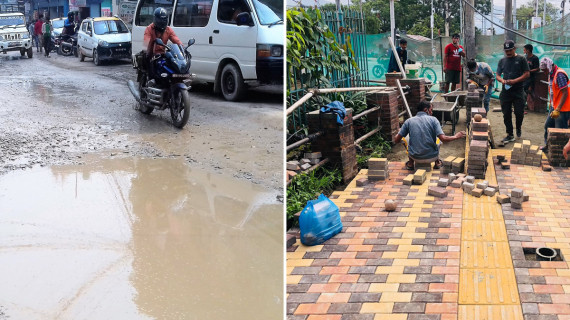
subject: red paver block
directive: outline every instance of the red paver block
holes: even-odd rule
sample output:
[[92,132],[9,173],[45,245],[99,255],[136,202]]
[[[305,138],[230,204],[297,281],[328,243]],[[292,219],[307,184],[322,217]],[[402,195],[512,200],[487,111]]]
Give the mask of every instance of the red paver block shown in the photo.
[[331,304],[329,303],[318,303],[314,304],[300,304],[295,311],[294,314],[304,314],[308,315],[315,314],[326,314]]
[[430,186],[432,187],[428,187],[428,195],[429,195],[442,198],[445,197],[447,197],[448,193],[449,192],[445,189],[441,187],[436,187]]
[[457,314],[458,308],[458,304],[456,303],[427,303],[426,306],[425,313],[428,314],[441,314],[446,313]]
[[507,160],[501,163],[501,168],[504,169],[510,169],[510,161]]
[[368,183],[368,179],[364,178],[359,178],[361,179],[356,180],[356,185],[357,187],[361,187],[367,185]]
[[497,196],[497,202],[501,204],[510,203],[510,197],[507,195],[503,195],[501,194]]
[[471,192],[471,196],[472,195],[476,197],[481,197],[483,193],[483,189],[478,188],[474,188]]
[[568,304],[538,304],[539,312],[542,314],[570,314],[570,305]]

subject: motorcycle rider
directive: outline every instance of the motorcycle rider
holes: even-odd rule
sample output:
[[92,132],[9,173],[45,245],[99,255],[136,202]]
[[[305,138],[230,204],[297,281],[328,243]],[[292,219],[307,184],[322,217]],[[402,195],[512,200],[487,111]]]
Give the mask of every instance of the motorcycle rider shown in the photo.
[[62,31],[62,35],[66,35],[71,36],[75,34],[75,21],[73,12],[68,12],[67,19],[64,20],[64,27]]
[[175,33],[173,29],[168,26],[168,15],[166,10],[159,6],[154,12],[153,22],[145,29],[144,36],[143,45],[145,45],[147,49],[147,58],[150,62],[149,65],[151,78],[154,78],[154,56],[163,54],[165,50],[164,46],[155,45],[155,39],[160,38],[166,45],[169,39],[174,44],[182,45],[182,43]]

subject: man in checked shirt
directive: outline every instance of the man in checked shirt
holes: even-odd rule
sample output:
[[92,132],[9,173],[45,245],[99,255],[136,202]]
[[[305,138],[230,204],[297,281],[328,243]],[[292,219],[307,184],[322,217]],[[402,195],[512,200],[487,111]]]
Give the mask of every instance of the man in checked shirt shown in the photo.
[[545,152],[547,149],[546,141],[547,137],[547,132],[548,128],[559,128],[568,129],[568,122],[570,119],[570,103],[568,85],[569,79],[567,73],[555,64],[553,62],[551,58],[543,57],[540,62],[540,69],[547,69],[549,73],[550,103],[551,112],[549,114],[545,123],[545,132],[544,136],[545,142],[545,146],[541,148]]

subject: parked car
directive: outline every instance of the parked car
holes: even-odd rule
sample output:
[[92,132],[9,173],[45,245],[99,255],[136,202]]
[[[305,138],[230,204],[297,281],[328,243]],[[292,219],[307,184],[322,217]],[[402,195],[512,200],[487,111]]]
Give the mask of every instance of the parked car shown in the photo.
[[63,29],[65,20],[67,18],[53,18],[55,19],[51,19],[52,27],[53,29],[52,36],[56,37],[60,35]]
[[0,50],[5,54],[9,51],[19,51],[22,57],[27,54],[28,58],[32,58],[33,55],[32,42],[26,23],[24,14],[15,12],[11,13],[0,14]]
[[91,57],[96,65],[100,65],[103,60],[114,60],[131,58],[131,34],[125,23],[117,17],[99,17],[97,18],[88,18],[84,19],[78,32],[78,50],[80,61],[84,61],[85,57]]
[[246,92],[247,84],[283,83],[284,36],[283,11],[282,1],[262,0],[181,0],[171,1],[139,0],[137,6],[132,26],[133,38],[133,54],[144,49],[143,38],[145,28],[152,23],[154,10],[158,7],[164,7],[169,15],[169,24],[183,43],[194,37],[196,41],[192,48],[192,73],[196,75],[195,80],[213,83],[215,92],[221,92],[226,100],[235,101],[243,97]]

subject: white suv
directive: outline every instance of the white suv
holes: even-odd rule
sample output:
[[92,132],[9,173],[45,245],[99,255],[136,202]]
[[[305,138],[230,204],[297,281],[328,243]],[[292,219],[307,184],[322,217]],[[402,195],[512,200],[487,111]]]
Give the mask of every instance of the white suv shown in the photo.
[[24,14],[15,12],[16,13],[10,13],[0,14],[0,51],[7,54],[7,51],[19,51],[22,57],[27,54],[28,58],[32,58],[33,54],[32,41],[26,25]]
[[131,32],[122,20],[117,17],[100,17],[98,18],[88,18],[84,19],[78,32],[78,48],[80,61],[84,61],[84,57],[92,57],[95,65],[100,65],[102,60],[121,59],[131,59]]

